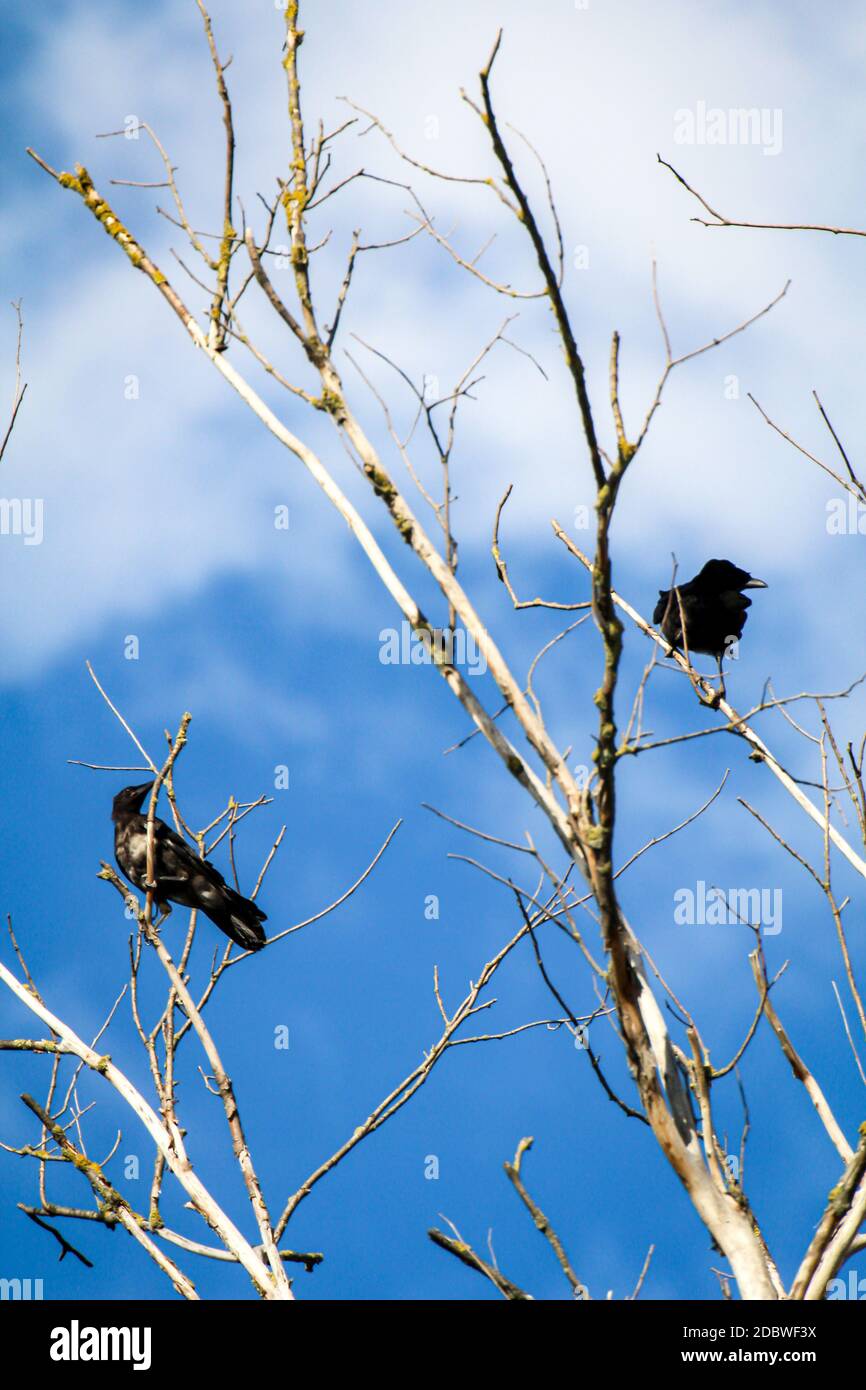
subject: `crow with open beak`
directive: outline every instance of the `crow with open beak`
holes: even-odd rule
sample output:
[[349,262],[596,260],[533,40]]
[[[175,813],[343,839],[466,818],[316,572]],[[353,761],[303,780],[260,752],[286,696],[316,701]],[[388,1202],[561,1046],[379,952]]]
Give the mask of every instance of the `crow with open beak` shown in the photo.
[[742,591],[749,589],[766,588],[766,583],[726,560],[713,559],[707,562],[694,578],[669,590],[661,590],[652,618],[673,649],[687,646],[690,655],[698,653],[716,656],[723,691],[722,659],[732,641],[741,639],[751,601]]

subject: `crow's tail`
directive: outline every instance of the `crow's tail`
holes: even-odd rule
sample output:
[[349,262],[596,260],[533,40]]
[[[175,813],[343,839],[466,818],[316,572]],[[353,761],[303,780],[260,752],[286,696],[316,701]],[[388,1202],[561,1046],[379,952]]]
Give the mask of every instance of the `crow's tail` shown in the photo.
[[266,944],[265,932],[261,925],[267,916],[254,902],[243,897],[226,885],[224,892],[224,903],[220,910],[208,914],[213,922],[233,941],[246,950],[255,951],[262,949]]

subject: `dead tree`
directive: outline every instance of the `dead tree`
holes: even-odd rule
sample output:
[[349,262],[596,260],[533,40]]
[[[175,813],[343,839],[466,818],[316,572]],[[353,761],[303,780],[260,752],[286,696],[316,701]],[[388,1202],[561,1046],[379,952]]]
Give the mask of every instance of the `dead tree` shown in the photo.
[[[662,349],[658,383],[638,424],[628,428],[620,401],[620,337],[611,335],[605,432],[598,403],[591,401],[578,336],[566,292],[562,234],[551,184],[540,156],[524,137],[513,137],[494,106],[492,82],[501,34],[479,75],[478,93],[463,98],[490,138],[490,167],[471,176],[436,170],[402,149],[377,116],[357,106],[341,126],[307,137],[302,113],[299,0],[287,0],[284,56],[292,157],[257,227],[248,222],[234,195],[235,127],[225,68],[203,2],[199,0],[226,137],[218,229],[206,236],[186,211],[168,150],[146,125],[175,204],[172,218],[200,261],[207,301],[197,314],[81,166],[63,173],[29,151],[46,174],[75,196],[168,306],[192,342],[270,434],[305,468],[347,524],[363,554],[470,721],[494,756],[491,776],[512,777],[545,818],[557,843],[557,863],[528,836],[525,844],[454,821],[457,828],[506,846],[539,873],[534,891],[478,865],[501,884],[515,907],[517,931],[478,977],[483,983],[523,937],[556,1002],[556,1020],[580,1036],[598,1018],[611,1015],[634,1083],[631,1098],[613,1097],[624,1111],[647,1125],[728,1267],[742,1299],[820,1299],[842,1263],[859,1247],[866,1210],[866,1130],[847,1138],[775,1007],[759,921],[750,958],[756,987],[752,1020],[734,1057],[716,1063],[693,1011],[671,992],[641,943],[642,923],[625,920],[617,880],[659,837],[618,865],[612,848],[622,761],[692,739],[726,734],[816,826],[822,855],[816,869],[753,806],[748,810],[821,887],[836,931],[856,1020],[850,1046],[866,1019],[831,870],[838,854],[865,877],[866,807],[862,777],[864,745],[842,747],[827,716],[827,702],[849,692],[768,696],[748,711],[738,712],[613,586],[611,527],[621,490],[638,458],[673,371],[745,330],[782,300],[788,285],[744,320],[689,350],[675,352],[652,277]],[[555,518],[551,524],[571,581],[579,575],[587,596],[578,603],[519,597],[499,539],[508,490],[493,522],[492,558],[513,610],[583,611],[559,636],[595,634],[584,658],[597,668],[589,778],[578,779],[549,731],[532,681],[537,662],[555,643],[545,644],[525,680],[516,675],[458,575],[452,484],[455,419],[485,357],[506,338],[508,322],[479,350],[451,392],[432,402],[393,359],[375,349],[413,395],[414,409],[432,444],[439,482],[424,478],[409,437],[399,432],[391,406],[354,357],[350,358],[383,407],[384,440],[428,511],[433,534],[362,422],[337,362],[338,342],[360,260],[418,237],[430,237],[457,268],[509,301],[535,297],[547,303],[561,346],[560,384],[571,396],[595,499],[594,551],[585,555]],[[782,1280],[741,1177],[731,1175],[714,1116],[714,1087],[731,1083],[759,1027],[771,1027],[839,1157],[841,1173],[790,1286]],[[367,243],[355,233],[334,304],[322,310],[312,272],[329,243],[320,233],[321,209],[370,173],[331,171],[342,137],[362,120],[365,132],[387,142],[405,166],[410,228],[388,242]],[[492,200],[497,213],[520,227],[536,285],[524,291],[490,275],[444,233],[416,187],[431,180]],[[278,1244],[297,1203],[362,1134],[357,1133],[288,1200],[278,1221],[269,1218],[236,1132],[233,1136],[260,1236],[259,1246],[247,1245],[197,1190],[190,1198],[265,1297],[289,1296]],[[327,462],[268,405],[240,364],[241,351],[297,403],[325,416],[370,488],[365,514],[352,502]],[[704,721],[700,729],[657,741],[645,729],[643,713],[661,653],[690,684]],[[812,792],[789,772],[756,723],[769,713],[789,719],[795,701],[817,714],[817,733],[796,722],[820,764]],[[578,1016],[546,969],[539,939],[542,928],[564,930],[575,946],[575,975],[588,970],[597,1006]],[[195,1019],[200,1010],[154,930],[151,901],[139,908],[140,933],[169,976],[168,1029],[179,1007],[198,1035],[220,1092],[222,1071]],[[69,1049],[119,1089],[113,1066],[89,1049],[4,967],[3,979],[52,1032],[52,1039],[15,1042],[35,1050]],[[389,1097],[372,1129],[408,1099],[478,1005],[476,984],[455,1015],[445,1009],[436,983],[444,1033],[423,1064]],[[286,359],[275,363],[240,325],[239,308],[248,292],[261,293],[286,331]],[[557,1259],[575,1296],[587,1296],[558,1235],[523,1183],[520,1163],[531,1140],[523,1140],[506,1175]],[[529,1297],[454,1231],[430,1233],[435,1242],[490,1280],[505,1298]],[[625,632],[651,650],[624,728],[619,727],[621,660]],[[453,655],[454,634],[474,642],[498,691],[498,708],[479,699]],[[180,1183],[190,1181],[178,1151],[170,1106],[161,1120],[127,1094]],[[279,294],[267,267],[275,225],[282,219],[290,240],[292,298]],[[74,1159],[51,1102],[35,1112],[44,1126],[39,1162]],[[391,563],[368,520],[379,506],[405,543],[404,564]],[[547,196],[546,212],[536,212],[514,151],[525,149],[540,171]],[[438,612],[425,613],[410,586],[419,562],[438,589]],[[856,836],[839,828],[831,766],[852,809]],[[147,1218],[127,1213],[123,1223],[155,1244]],[[94,1188],[101,1210],[120,1213],[119,1200]],[[168,786],[183,726],[160,773]],[[683,829],[724,791],[722,783],[707,803],[669,832]]]

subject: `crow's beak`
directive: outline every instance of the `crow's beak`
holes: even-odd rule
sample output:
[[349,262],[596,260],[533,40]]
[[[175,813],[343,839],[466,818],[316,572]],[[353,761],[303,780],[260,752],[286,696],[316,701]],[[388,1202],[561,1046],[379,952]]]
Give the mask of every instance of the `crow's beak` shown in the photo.
[[757,578],[751,577],[743,587],[747,589],[762,588],[768,587],[766,582]]
[[151,790],[154,784],[154,780],[141,784],[132,789],[136,794],[140,794],[142,797]]

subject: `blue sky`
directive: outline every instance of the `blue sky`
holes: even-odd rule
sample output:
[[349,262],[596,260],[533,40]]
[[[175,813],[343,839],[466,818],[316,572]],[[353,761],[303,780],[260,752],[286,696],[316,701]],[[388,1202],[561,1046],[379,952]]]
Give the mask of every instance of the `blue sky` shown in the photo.
[[[274,931],[313,914],[357,878],[399,817],[404,823],[378,870],[340,911],[228,974],[211,1018],[237,1089],[267,1198],[274,1210],[420,1059],[438,1033],[432,967],[453,1001],[518,925],[507,892],[450,855],[467,853],[520,878],[526,867],[433,818],[422,802],[512,841],[528,830],[555,855],[539,819],[481,743],[441,756],[467,729],[464,713],[430,670],[382,664],[379,635],[399,618],[337,514],[194,351],[163,303],[82,210],[23,154],[29,144],[58,169],[80,162],[191,304],[203,299],[170,254],[183,239],[154,209],[167,195],[108,183],[162,177],[148,141],[94,140],[134,116],[151,123],[169,150],[195,227],[219,226],[222,123],[193,0],[140,8],[63,2],[4,19],[2,301],[23,300],[27,397],[2,468],[2,496],[44,498],[43,544],[2,536],[3,900],[46,1001],[85,1038],[97,1031],[125,979],[127,926],[114,893],[94,877],[111,850],[110,800],[125,778],[68,765],[68,759],[125,764],[133,751],[87,677],[86,659],[153,753],[186,708],[195,716],[176,779],[186,818],[204,825],[228,799],[274,794],[239,841],[241,884],[249,889],[281,824],[289,828],[261,898]],[[685,575],[720,554],[764,577],[728,689],[739,709],[757,701],[769,675],[779,693],[842,688],[864,672],[861,536],[827,534],[827,504],[840,490],[762,424],[747,391],[812,451],[833,461],[810,394],[816,388],[854,457],[863,429],[861,240],[700,228],[695,205],[654,158],[660,151],[722,211],[752,219],[859,224],[865,131],[859,90],[866,31],[860,8],[729,4],[546,3],[537,15],[509,0],[373,7],[323,0],[308,9],[302,54],[308,129],[345,119],[344,95],[373,110],[417,157],[458,173],[492,172],[481,129],[460,99],[504,25],[495,81],[497,109],[543,151],[558,198],[566,249],[566,286],[604,439],[609,334],[622,332],[623,410],[633,431],[663,362],[649,279],[653,256],[675,352],[698,346],[756,312],[792,280],[786,299],[753,329],[678,371],[623,493],[614,528],[615,584],[646,614],[676,552]],[[718,1298],[709,1241],[647,1131],[611,1107],[567,1033],[541,1030],[449,1054],[413,1102],[314,1191],[289,1229],[293,1245],[325,1251],[325,1264],[296,1282],[304,1298],[485,1298],[494,1291],[431,1245],[424,1231],[448,1218],[482,1251],[489,1231],[504,1272],[543,1298],[568,1291],[501,1170],[523,1134],[536,1137],[525,1174],[594,1296],[628,1294],[653,1242],[646,1297]],[[791,960],[776,1005],[850,1136],[862,1118],[861,1088],[842,1034],[830,981],[843,978],[831,924],[817,889],[736,803],[744,795],[805,854],[821,853],[814,829],[735,742],[716,737],[643,757],[621,770],[619,860],[694,811],[732,768],[724,794],[700,821],[644,858],[622,880],[623,906],[667,978],[698,1018],[717,1064],[735,1052],[755,1008],[745,929],[675,926],[672,894],[697,882],[782,890],[783,930],[767,942],[771,969]],[[501,539],[519,592],[578,602],[587,586],[549,532],[552,515],[567,525],[592,498],[587,459],[546,309],[523,300],[508,334],[544,366],[500,346],[460,421],[454,475],[462,579],[516,671],[559,629],[553,614],[511,613],[488,554],[495,504],[513,481]],[[340,334],[406,425],[412,404],[351,333],[448,388],[515,306],[464,276],[428,238],[361,261]],[[746,1186],[784,1275],[790,1279],[838,1170],[838,1159],[765,1028],[742,1065],[751,1114]],[[211,11],[236,110],[239,193],[252,220],[288,158],[279,11],[262,0]],[[97,1268],[55,1262],[54,1243],[15,1209],[35,1196],[32,1165],[1,1154],[0,1276],[43,1277],[47,1297],[174,1297],[161,1274],[117,1235],[88,1227],[72,1233]],[[322,420],[271,384],[234,345],[230,354],[291,428],[316,445],[426,609],[440,615],[434,591]],[[488,194],[418,179],[418,192],[468,256],[498,231],[484,264],[522,289],[536,286],[530,250]],[[537,683],[552,736],[588,762],[599,653],[586,626],[544,660]],[[322,305],[334,302],[354,226],[371,242],[407,232],[406,194],[362,179],[324,207],[316,229],[334,231],[314,270]],[[188,1055],[180,1098],[194,1163],[245,1230],[252,1231],[223,1127]],[[682,113],[700,106],[781,112],[781,148],[677,143]],[[529,950],[519,949],[495,982],[499,1029],[551,1014]],[[81,1080],[94,1147],[151,1160],[143,1135],[94,1078]],[[19,1145],[33,1136],[19,1093],[44,1087],[45,1059],[1,1056],[0,1138]],[[647,722],[661,736],[703,723],[681,678],[659,671],[651,687]],[[240,318],[287,372],[312,385],[278,324],[251,292]],[[407,177],[379,137],[348,134],[334,169]],[[576,1012],[593,1008],[591,984],[559,940],[545,941],[548,964]],[[342,355],[345,385],[390,467],[400,472],[376,403]],[[239,1271],[205,1261],[188,1267],[205,1295],[253,1297]],[[817,775],[807,747],[774,715],[764,733],[798,776]],[[123,1004],[107,1050],[145,1080]],[[627,632],[621,717],[647,655],[645,640]],[[851,951],[863,967],[857,878],[837,865],[838,889],[851,895]],[[862,736],[863,694],[836,707],[840,741]],[[599,1049],[611,1080],[630,1093],[615,1038],[598,1025]],[[11,393],[15,318],[0,316],[2,389]],[[32,1033],[27,1012],[0,998],[0,1033]],[[735,1146],[742,1119],[733,1083],[716,1100]],[[194,1216],[169,1201],[165,1215],[196,1237]],[[203,922],[193,968],[206,968],[212,932]],[[520,166],[540,207],[543,191],[528,161]],[[419,447],[418,462],[432,487],[436,463]],[[272,790],[279,764],[290,767],[289,790]],[[279,1024],[291,1030],[287,1053],[272,1046]],[[289,530],[274,529],[274,507],[289,507]],[[424,917],[429,894],[440,897],[439,921]],[[71,1180],[57,1196],[86,1198]]]

